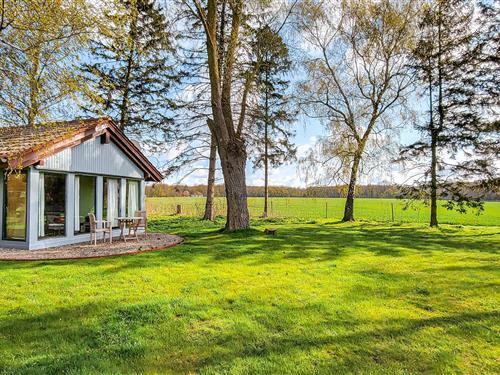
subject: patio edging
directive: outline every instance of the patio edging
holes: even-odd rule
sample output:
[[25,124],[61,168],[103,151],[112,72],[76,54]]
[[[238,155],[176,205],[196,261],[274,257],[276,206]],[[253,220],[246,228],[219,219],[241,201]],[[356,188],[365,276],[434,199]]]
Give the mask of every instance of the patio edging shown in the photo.
[[[53,257],[49,256],[45,258],[2,258],[2,255],[0,253],[0,262],[6,261],[21,262],[28,262],[51,261],[80,260],[89,259],[95,259],[115,257],[122,256],[133,255],[150,252],[165,250],[172,247],[177,246],[184,243],[185,239],[182,237],[175,235],[169,235],[176,237],[176,241],[171,243],[142,250],[137,250],[111,254],[107,254],[84,256],[58,257]],[[35,253],[40,250],[16,250],[19,251],[28,252],[31,254]]]

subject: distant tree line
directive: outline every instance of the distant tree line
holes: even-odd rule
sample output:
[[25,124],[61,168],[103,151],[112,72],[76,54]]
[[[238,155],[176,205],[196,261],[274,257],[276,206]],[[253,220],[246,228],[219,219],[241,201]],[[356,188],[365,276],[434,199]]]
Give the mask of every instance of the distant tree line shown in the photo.
[[[322,198],[345,198],[347,194],[347,188],[344,184],[334,186],[314,186],[303,188],[284,186],[269,186],[269,197],[299,197]],[[156,184],[146,187],[146,195],[149,197],[190,197],[195,196],[206,197],[207,185],[178,185]],[[356,190],[356,197],[363,198],[402,198],[402,192],[401,186],[395,185],[369,184],[371,185],[359,185]],[[247,195],[250,197],[265,197],[265,192],[264,186],[247,186]],[[217,197],[225,197],[225,191],[223,183],[214,185],[214,195]],[[488,201],[500,201],[500,194],[497,192],[489,192],[484,199]]]

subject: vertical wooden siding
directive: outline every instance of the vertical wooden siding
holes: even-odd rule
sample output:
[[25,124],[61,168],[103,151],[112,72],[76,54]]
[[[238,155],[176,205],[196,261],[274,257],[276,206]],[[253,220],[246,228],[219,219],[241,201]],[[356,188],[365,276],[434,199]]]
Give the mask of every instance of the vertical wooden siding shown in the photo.
[[64,150],[46,159],[44,166],[39,166],[39,169],[43,169],[105,175],[144,179],[144,174],[140,168],[133,162],[112,142],[108,144],[101,144],[100,139],[95,138],[72,148]]

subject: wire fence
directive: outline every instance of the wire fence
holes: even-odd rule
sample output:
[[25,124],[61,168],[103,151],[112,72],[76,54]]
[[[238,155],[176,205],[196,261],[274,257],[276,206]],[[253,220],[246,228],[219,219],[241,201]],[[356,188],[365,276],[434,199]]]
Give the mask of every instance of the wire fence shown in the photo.
[[[268,209],[268,218],[327,219],[338,220],[342,219],[345,200],[338,198],[270,198]],[[360,198],[355,200],[355,219],[384,222],[409,223],[427,223],[429,219],[429,208],[420,202],[406,209],[405,201],[394,199],[364,199]],[[156,197],[147,199],[147,206],[148,214],[152,217],[156,217],[176,215],[183,215],[193,217],[202,217],[205,209],[205,199],[201,197]],[[450,211],[440,205],[438,209],[439,218],[441,223],[468,225],[500,225],[500,202],[487,202],[485,212],[480,215],[471,211],[466,214],[461,214],[455,211]],[[264,205],[263,198],[252,198],[248,198],[248,207],[251,218],[257,218],[262,217]],[[215,216],[224,216],[226,212],[226,202],[224,198],[215,198],[214,203]]]

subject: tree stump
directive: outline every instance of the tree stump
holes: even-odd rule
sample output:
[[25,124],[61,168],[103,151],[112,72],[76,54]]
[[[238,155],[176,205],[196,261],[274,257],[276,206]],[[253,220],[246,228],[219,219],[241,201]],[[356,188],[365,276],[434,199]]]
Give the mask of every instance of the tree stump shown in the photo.
[[276,236],[277,234],[277,229],[275,228],[266,228],[264,231],[265,234],[270,234],[268,235]]

